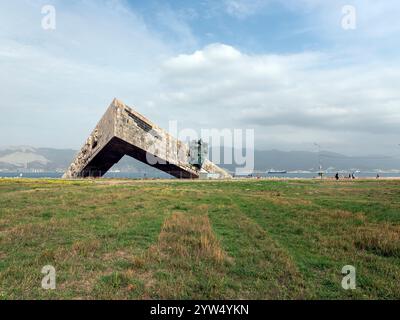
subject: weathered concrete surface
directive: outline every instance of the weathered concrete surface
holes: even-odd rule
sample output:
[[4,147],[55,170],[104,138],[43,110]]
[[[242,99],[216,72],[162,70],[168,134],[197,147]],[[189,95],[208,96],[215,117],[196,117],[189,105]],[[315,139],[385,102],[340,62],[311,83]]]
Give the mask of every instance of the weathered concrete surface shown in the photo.
[[220,178],[231,178],[231,175],[207,159],[201,167],[189,163],[190,152],[188,145],[174,138],[168,133],[117,99],[114,99],[75,159],[62,178],[97,177],[101,177],[115,164],[119,162],[124,155],[128,155],[138,160],[157,168],[178,178],[198,178],[201,170],[219,174]]

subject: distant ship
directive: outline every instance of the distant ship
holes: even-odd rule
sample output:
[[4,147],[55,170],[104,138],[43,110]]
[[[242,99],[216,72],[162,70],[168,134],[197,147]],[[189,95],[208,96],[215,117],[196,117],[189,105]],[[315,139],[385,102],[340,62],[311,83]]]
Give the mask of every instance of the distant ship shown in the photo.
[[271,169],[266,173],[271,174],[285,174],[288,172],[285,170],[277,170]]

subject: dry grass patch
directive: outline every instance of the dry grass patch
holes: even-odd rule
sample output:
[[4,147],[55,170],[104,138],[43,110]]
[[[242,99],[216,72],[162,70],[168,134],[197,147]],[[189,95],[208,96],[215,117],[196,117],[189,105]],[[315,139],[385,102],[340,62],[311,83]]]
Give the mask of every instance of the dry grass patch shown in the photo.
[[208,216],[191,216],[180,213],[175,213],[168,219],[165,222],[159,237],[157,247],[152,249],[162,253],[171,257],[177,257],[199,261],[203,259],[211,260],[216,263],[222,263],[227,259],[226,255],[222,250],[219,243],[212,230]]
[[357,228],[355,235],[355,244],[357,248],[373,252],[378,255],[389,257],[400,257],[400,226],[393,226],[389,224],[382,224],[378,226]]
[[4,243],[12,243],[29,242],[32,240],[37,240],[41,238],[41,237],[46,238],[62,229],[68,225],[68,223],[62,220],[55,221],[50,221],[46,223],[40,224],[26,224],[18,225],[14,227],[6,229],[2,232],[2,236]]
[[92,239],[88,240],[82,240],[74,242],[71,249],[71,254],[75,256],[88,257],[94,257],[97,252],[101,246],[101,242],[97,239]]
[[3,252],[0,251],[0,260],[6,259],[7,255]]
[[152,245],[144,255],[132,258],[132,269],[124,273],[134,275],[138,281],[145,284],[144,290],[138,298],[147,299],[151,298],[174,299],[189,297],[222,297],[220,290],[223,286],[225,267],[231,260],[221,248],[220,244],[213,231],[207,215],[196,215],[192,216],[182,213],[174,213],[165,220],[156,245]]
[[121,250],[117,250],[115,251],[109,252],[103,255],[103,260],[106,261],[110,261],[122,259],[127,259],[125,260],[131,259],[133,258],[131,253],[127,251]]
[[362,212],[357,212],[355,213],[350,211],[338,209],[334,209],[328,210],[325,209],[323,213],[324,216],[335,219],[335,220],[339,219],[340,220],[345,219],[349,219],[361,222],[364,222],[366,219],[366,215]]

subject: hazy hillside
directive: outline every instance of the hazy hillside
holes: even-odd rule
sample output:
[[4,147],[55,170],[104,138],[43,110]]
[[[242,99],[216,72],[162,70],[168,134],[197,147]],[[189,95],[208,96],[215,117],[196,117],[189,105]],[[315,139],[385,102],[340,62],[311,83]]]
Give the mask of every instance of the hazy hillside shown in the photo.
[[0,150],[0,169],[5,170],[35,169],[47,171],[64,170],[70,163],[76,152],[75,150],[67,149],[64,150],[60,149],[43,148],[23,147],[4,148]]
[[[319,156],[317,152],[295,151],[286,152],[277,150],[270,150],[268,151],[255,151],[255,169],[263,171],[268,170],[272,168],[282,170],[295,171],[293,170],[318,171],[319,167]],[[345,155],[326,151],[322,151],[320,155],[321,163],[324,170],[328,169],[335,170],[349,170],[353,169],[364,170],[375,170],[379,169],[384,170],[391,170],[400,169],[400,159],[381,156],[350,157]],[[233,166],[229,166],[230,169],[235,167]]]

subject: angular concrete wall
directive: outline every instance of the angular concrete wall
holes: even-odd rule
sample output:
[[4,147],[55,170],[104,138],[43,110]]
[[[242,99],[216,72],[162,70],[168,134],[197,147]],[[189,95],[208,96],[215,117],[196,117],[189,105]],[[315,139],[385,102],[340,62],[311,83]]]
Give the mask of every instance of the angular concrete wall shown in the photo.
[[114,99],[94,130],[86,141],[80,152],[65,173],[63,178],[95,177],[102,176],[126,154],[138,160],[157,168],[178,178],[190,178],[194,179],[199,177],[200,170],[219,174],[221,178],[231,178],[229,173],[207,160],[201,168],[189,163],[189,149],[188,145],[176,139],[164,130],[118,100]]

